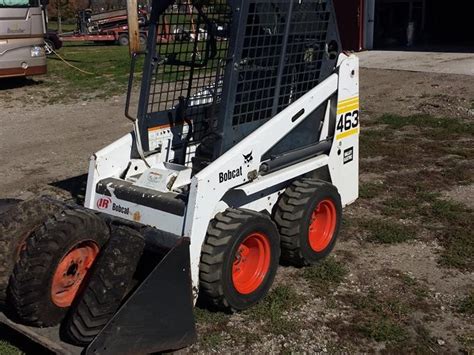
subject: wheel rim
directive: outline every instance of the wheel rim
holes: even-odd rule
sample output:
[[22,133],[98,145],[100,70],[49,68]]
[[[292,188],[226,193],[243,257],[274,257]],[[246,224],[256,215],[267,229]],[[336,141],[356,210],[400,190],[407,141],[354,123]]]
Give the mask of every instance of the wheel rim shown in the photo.
[[236,252],[232,268],[232,279],[235,289],[242,294],[249,294],[255,291],[263,282],[268,272],[270,266],[271,254],[270,242],[267,236],[261,233],[253,233],[244,239],[244,240],[239,246]]
[[327,248],[333,238],[336,227],[337,215],[336,207],[333,201],[327,199],[320,202],[312,213],[310,222],[308,236],[309,234],[309,243],[311,248],[316,252],[320,252]]
[[87,241],[74,246],[61,260],[58,265],[52,281],[51,294],[52,300],[54,304],[61,308],[68,307],[71,305],[84,278],[99,253],[99,247],[95,242]]

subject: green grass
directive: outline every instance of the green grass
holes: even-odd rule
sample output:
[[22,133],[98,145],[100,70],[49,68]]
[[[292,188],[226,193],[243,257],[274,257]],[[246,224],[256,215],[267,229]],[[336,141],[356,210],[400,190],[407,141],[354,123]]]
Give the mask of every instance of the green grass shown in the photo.
[[343,296],[343,300],[355,311],[350,325],[335,324],[336,329],[340,329],[340,333],[344,334],[346,332],[345,336],[349,336],[353,341],[361,336],[379,342],[393,343],[395,344],[402,343],[409,338],[409,334],[406,329],[405,323],[411,313],[411,308],[396,297],[388,298],[384,295],[371,290],[366,294],[350,294]]
[[3,340],[0,340],[0,354],[3,355],[14,355],[23,354],[23,352],[19,350],[19,349],[7,342]]
[[439,242],[444,248],[440,253],[440,261],[442,265],[468,271],[474,271],[474,238],[472,238],[472,231],[474,227],[473,210],[462,204],[446,200],[437,199],[427,207],[423,209],[421,213],[426,222],[440,223],[444,226],[440,230],[436,230]]
[[474,315],[474,292],[473,290],[470,294],[461,300],[460,301],[458,305],[458,311],[461,313],[468,315]]
[[381,195],[388,188],[382,183],[364,183],[360,185],[359,190],[359,197],[365,199],[372,199],[377,197]]
[[303,278],[308,281],[310,286],[315,292],[319,294],[323,294],[327,292],[327,290],[341,283],[344,279],[348,272],[348,270],[344,267],[342,263],[336,261],[334,257],[328,257],[321,262],[315,265],[303,269],[302,274]]
[[264,328],[265,330],[274,334],[287,334],[299,329],[298,328],[294,321],[289,321],[285,316],[285,312],[290,312],[299,306],[303,301],[302,296],[298,295],[294,289],[290,286],[284,285],[279,285],[272,290],[261,302],[245,313],[255,320],[264,323]]
[[418,114],[418,115],[405,116],[390,114],[383,114],[377,121],[378,123],[385,124],[395,129],[399,129],[408,126],[415,126],[424,129],[430,128],[438,130],[448,134],[474,134],[474,124],[465,122],[455,118],[443,117],[437,117],[429,115]]
[[[48,96],[50,101],[63,101],[69,99],[75,99],[101,97],[106,97],[125,93],[128,81],[130,68],[130,60],[128,49],[120,46],[67,45],[57,52],[68,62],[83,71],[93,73],[91,74],[83,73],[69,66],[54,55],[48,58],[48,73],[44,78],[44,82],[45,86],[49,86],[52,91],[52,95]],[[136,69],[140,68],[139,64]]]
[[213,349],[220,345],[224,341],[223,333],[228,333],[231,331],[227,328],[227,324],[229,321],[231,315],[221,312],[215,312],[204,309],[195,306],[194,311],[195,318],[197,324],[203,326],[205,330],[199,334],[199,342],[209,349]]
[[371,242],[385,244],[395,244],[405,242],[416,238],[416,232],[414,228],[410,226],[406,226],[389,220],[375,219],[370,219],[368,220],[361,220],[359,225],[368,232],[368,236],[367,240]]
[[364,322],[356,326],[359,332],[368,338],[372,339],[379,342],[391,342],[399,343],[404,341],[408,339],[408,334],[404,327],[397,324],[390,320],[386,319],[377,319],[376,321]]
[[[62,31],[65,32],[71,32],[76,30],[76,24],[74,23],[65,23],[63,20],[62,25]],[[56,32],[59,28],[58,22],[56,21],[48,21],[48,29],[51,30],[56,30]]]

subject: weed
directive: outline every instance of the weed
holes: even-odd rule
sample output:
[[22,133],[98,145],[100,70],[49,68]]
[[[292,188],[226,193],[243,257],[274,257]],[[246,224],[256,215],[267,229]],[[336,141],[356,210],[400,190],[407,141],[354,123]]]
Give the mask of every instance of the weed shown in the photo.
[[470,271],[474,270],[474,260],[471,255],[474,255],[474,240],[471,233],[474,226],[474,221],[472,217],[473,210],[461,204],[445,200],[437,199],[421,212],[421,213],[426,222],[442,223],[443,227],[437,234],[439,242],[444,248],[440,253],[440,261],[442,265]]
[[461,352],[465,354],[473,354],[474,350],[474,334],[471,333],[465,334],[458,336],[458,339],[459,341],[464,347]]
[[336,261],[334,257],[329,257],[320,263],[310,267],[304,269],[302,274],[303,278],[307,280],[312,288],[318,292],[319,291],[324,292],[328,289],[332,287],[337,285],[342,282],[348,271],[340,262]]
[[286,334],[293,331],[298,328],[294,325],[294,321],[290,321],[285,318],[285,313],[294,309],[300,305],[303,300],[301,296],[296,293],[294,289],[286,285],[279,285],[270,292],[265,299],[264,299],[249,311],[247,312],[254,320],[266,322],[266,329],[270,332],[276,334]]
[[383,184],[379,183],[364,183],[366,184],[361,184],[359,190],[359,197],[361,198],[368,199],[372,199],[378,196],[384,191],[386,190],[386,188]]
[[371,322],[365,322],[356,326],[356,329],[362,334],[369,338],[379,342],[399,343],[404,341],[408,338],[408,334],[406,330],[401,326],[387,319],[378,319]]
[[200,336],[200,341],[205,347],[209,349],[213,349],[220,345],[223,341],[224,339],[221,333],[213,332],[203,332],[205,333]]
[[0,341],[0,354],[5,355],[15,355],[24,354],[20,350],[9,343],[5,341],[1,340]]
[[385,124],[393,128],[398,129],[408,126],[415,126],[424,129],[428,128],[437,129],[446,134],[474,134],[474,124],[467,123],[455,118],[441,117],[436,117],[429,115],[421,114],[409,116],[403,116],[392,114],[384,114],[378,119],[378,123]]
[[472,219],[472,211],[461,204],[446,200],[436,199],[431,205],[429,210],[431,217],[444,222],[451,224],[455,224],[458,226],[467,226]]
[[474,271],[474,260],[472,256],[474,255],[474,241],[472,237],[471,231],[457,229],[450,231],[446,231],[444,235],[441,239],[441,244],[444,246],[444,250],[440,252],[440,263],[445,266],[468,271]]
[[229,319],[230,316],[228,314],[221,312],[217,312],[211,311],[197,307],[194,308],[194,312],[195,318],[197,323],[210,324],[214,324],[227,323]]
[[474,291],[471,292],[471,293],[460,301],[458,305],[458,311],[461,313],[468,315],[474,315]]
[[387,216],[391,216],[399,218],[405,218],[403,219],[409,218],[413,216],[412,211],[419,206],[419,202],[415,199],[412,198],[398,197],[395,196],[383,201],[383,206],[381,210],[382,214]]
[[376,243],[389,244],[395,244],[405,242],[416,238],[416,233],[413,227],[407,226],[388,220],[374,219],[369,220],[364,220],[360,222],[360,226],[366,230],[369,234],[367,241]]
[[227,314],[220,312],[214,312],[199,308],[200,307],[194,307],[194,314],[196,319],[196,323],[205,329],[200,334],[200,341],[207,349],[212,349],[218,346],[224,340],[223,336],[223,332],[228,332],[227,328],[227,324],[229,320],[230,316]]

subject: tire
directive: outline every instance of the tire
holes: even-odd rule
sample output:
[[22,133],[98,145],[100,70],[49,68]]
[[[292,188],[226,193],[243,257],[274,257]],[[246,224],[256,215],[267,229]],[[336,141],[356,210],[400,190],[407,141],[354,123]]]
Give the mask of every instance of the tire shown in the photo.
[[279,235],[275,225],[267,215],[243,209],[227,209],[226,211],[217,215],[210,223],[204,244],[201,251],[200,272],[200,301],[214,309],[229,311],[243,310],[252,306],[266,296],[273,282],[276,272],[280,255]]
[[324,258],[331,252],[335,245],[339,231],[342,218],[342,209],[340,196],[335,186],[323,181],[311,179],[302,179],[294,182],[287,188],[278,201],[274,216],[281,238],[281,261],[300,267],[313,264]]
[[70,209],[58,213],[51,217],[38,229],[28,239],[11,276],[9,288],[9,300],[18,318],[25,323],[37,326],[52,326],[61,322],[79,290],[81,284],[95,260],[101,248],[109,237],[109,230],[106,224],[97,216],[91,212],[80,209]]
[[76,345],[85,346],[91,342],[117,311],[130,288],[132,279],[145,246],[145,242],[140,233],[128,227],[121,226],[112,228],[112,237],[101,252],[91,272],[85,286],[72,307],[62,329],[66,339]]
[[118,44],[121,46],[128,46],[129,44],[129,36],[126,34],[120,34],[118,38]]
[[142,33],[139,37],[140,45],[141,48],[146,48],[147,42],[147,37],[146,35]]
[[27,239],[48,217],[59,211],[63,208],[62,203],[42,198],[36,198],[16,203],[9,206],[8,210],[4,211],[0,217],[0,306],[5,306],[7,295],[7,289],[10,277],[13,271],[15,264],[19,258],[21,249],[24,247]]

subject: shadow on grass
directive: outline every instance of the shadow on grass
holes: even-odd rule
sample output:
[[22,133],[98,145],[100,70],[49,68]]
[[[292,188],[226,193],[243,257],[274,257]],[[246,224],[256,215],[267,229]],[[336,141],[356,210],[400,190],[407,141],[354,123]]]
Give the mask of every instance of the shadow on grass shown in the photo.
[[13,89],[31,86],[34,86],[42,84],[44,82],[41,80],[36,80],[24,77],[18,77],[14,78],[8,78],[0,79],[0,91]]

